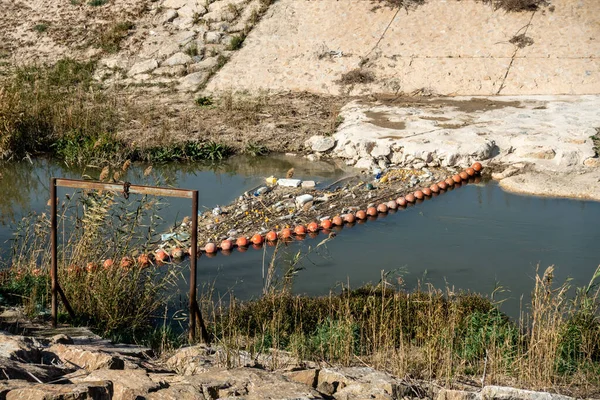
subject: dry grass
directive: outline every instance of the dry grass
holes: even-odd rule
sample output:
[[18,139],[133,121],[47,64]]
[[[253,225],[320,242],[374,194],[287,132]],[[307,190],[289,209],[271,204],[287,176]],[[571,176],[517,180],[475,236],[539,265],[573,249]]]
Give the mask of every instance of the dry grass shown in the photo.
[[[177,278],[176,273],[177,269],[142,265],[137,260],[137,255],[151,250],[150,239],[156,227],[160,205],[159,200],[139,196],[126,200],[113,194],[84,191],[67,197],[61,202],[59,210],[59,249],[58,266],[60,283],[77,316],[74,324],[88,324],[102,335],[125,337],[131,341],[153,327],[152,322],[168,303],[170,290]],[[3,262],[8,269],[8,273],[0,289],[4,297],[22,303],[30,316],[35,317],[49,308],[50,228],[49,216],[45,213],[24,218],[16,230],[10,259]],[[112,266],[104,265],[103,261],[109,259],[114,260]]]
[[231,360],[242,350],[252,353],[265,352],[273,355],[273,368],[278,365],[277,354],[291,354],[301,360],[315,360],[326,364],[349,365],[367,365],[390,372],[395,375],[436,381],[449,387],[458,381],[476,381],[488,384],[508,384],[528,388],[567,392],[587,396],[600,393],[600,320],[598,313],[599,288],[594,280],[600,279],[600,266],[589,286],[578,290],[575,298],[568,297],[569,284],[553,287],[551,267],[541,276],[537,276],[531,302],[517,323],[500,313],[494,303],[479,295],[436,289],[430,286],[410,293],[396,288],[384,278],[377,286],[316,298],[289,295],[287,291],[270,291],[258,300],[240,303],[232,299],[226,304],[205,303],[205,315],[212,315],[212,328],[217,338],[231,353]]
[[[490,4],[495,9],[501,9],[508,12],[514,12],[535,11],[541,7],[549,5],[549,0],[478,0],[486,4]],[[425,4],[429,0],[373,0],[374,3],[381,4],[390,7],[399,7],[407,9]]]

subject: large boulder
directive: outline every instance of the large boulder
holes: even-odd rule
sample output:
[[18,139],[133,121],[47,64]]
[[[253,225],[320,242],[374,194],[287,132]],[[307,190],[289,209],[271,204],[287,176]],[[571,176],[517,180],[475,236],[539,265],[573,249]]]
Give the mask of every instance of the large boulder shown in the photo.
[[113,397],[113,390],[111,382],[103,381],[91,382],[59,385],[55,384],[39,384],[21,387],[11,390],[6,393],[6,400],[86,400],[90,399],[99,400],[111,400]]

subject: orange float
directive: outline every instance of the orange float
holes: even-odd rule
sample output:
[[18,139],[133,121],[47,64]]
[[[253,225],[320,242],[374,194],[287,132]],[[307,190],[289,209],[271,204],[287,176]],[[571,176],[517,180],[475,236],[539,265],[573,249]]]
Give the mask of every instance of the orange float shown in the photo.
[[351,224],[354,223],[356,218],[354,214],[350,213],[349,213],[345,215],[344,219],[347,223]]
[[364,210],[360,210],[356,212],[356,216],[359,220],[363,220],[366,219],[367,215],[365,211]]
[[104,260],[103,264],[103,268],[106,269],[108,269],[112,267],[114,263],[113,264],[113,260],[109,258],[109,259]]
[[332,225],[332,224],[331,220],[327,219],[325,219],[321,221],[321,227],[326,230],[331,229]]
[[254,234],[256,235],[252,236],[251,241],[254,245],[262,245],[264,239],[263,239],[262,235],[258,234]]
[[143,253],[139,255],[137,259],[138,264],[142,267],[147,267],[150,263],[150,259],[148,255],[144,253]]
[[88,262],[86,266],[86,271],[92,273],[90,272],[94,272],[98,269],[98,265],[96,263],[92,262]]
[[291,229],[287,228],[285,228],[280,232],[280,236],[284,239],[287,239],[291,238],[292,234],[292,233]]
[[277,241],[277,233],[275,231],[271,231],[266,234],[266,240],[270,242],[274,242]]
[[432,193],[439,193],[440,189],[439,185],[437,184],[432,184],[429,189],[430,189]]
[[382,203],[377,206],[377,211],[380,213],[387,213],[388,209],[387,205],[383,203]]
[[156,260],[160,262],[166,261],[169,257],[167,253],[162,249],[160,249],[156,252],[155,256]]
[[468,167],[470,168],[465,169],[465,171],[468,175],[469,177],[473,177],[475,175],[475,171],[472,167]]
[[367,215],[370,216],[376,216],[377,214],[377,209],[374,207],[369,207],[367,210]]
[[452,176],[452,181],[453,179],[454,183],[460,183],[462,180],[461,176],[458,174],[456,174]]
[[432,192],[433,191],[429,188],[423,188],[422,191],[424,195],[429,197],[430,195],[431,197]]
[[178,259],[183,257],[184,253],[182,249],[176,247],[172,249],[171,254],[172,257]]
[[420,190],[418,190],[414,192],[414,197],[419,200],[422,200],[424,197],[424,193]]
[[317,232],[319,229],[319,227],[317,223],[315,222],[310,222],[307,226],[308,233],[309,232]]
[[445,181],[441,181],[437,184],[440,190],[446,190],[447,188],[447,183]]
[[398,206],[399,205],[395,202],[397,201],[392,200],[388,202],[387,205],[389,209],[396,210]]
[[217,247],[215,243],[210,242],[205,245],[204,250],[208,255],[216,253],[217,249]]
[[226,239],[222,241],[220,245],[221,250],[227,251],[232,249],[233,248],[233,244],[231,240],[227,239]]
[[399,207],[406,207],[407,203],[407,200],[403,197],[399,197],[396,201]]
[[133,265],[133,261],[130,257],[126,256],[121,258],[120,267],[123,268],[129,268]]
[[482,164],[478,162],[477,162],[473,164],[472,167],[474,170],[474,171],[479,173],[483,168]]
[[339,226],[343,225],[343,221],[341,217],[340,216],[336,216],[332,219],[333,225],[338,226]]
[[448,177],[450,178],[445,179],[445,182],[449,188],[453,186],[454,186],[455,182],[453,178],[452,177]]
[[239,237],[236,241],[236,245],[239,247],[237,248],[245,248],[249,245],[248,240],[247,238],[242,236],[243,237]]
[[461,171],[459,174],[460,177],[463,181],[468,179],[469,175],[465,171]]
[[408,203],[414,203],[416,199],[415,195],[411,193],[410,193],[404,197]]
[[299,236],[303,236],[306,235],[306,229],[303,225],[299,225],[294,228],[294,233]]

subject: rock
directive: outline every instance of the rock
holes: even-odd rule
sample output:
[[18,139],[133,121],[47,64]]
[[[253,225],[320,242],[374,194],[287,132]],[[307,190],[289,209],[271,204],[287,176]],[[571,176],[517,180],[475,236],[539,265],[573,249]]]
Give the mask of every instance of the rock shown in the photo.
[[50,343],[53,344],[61,344],[65,345],[68,344],[72,344],[74,343],[72,338],[65,334],[58,334],[50,338]]
[[507,387],[495,386],[485,386],[480,393],[480,398],[487,400],[573,400],[572,397],[544,392],[538,392]]
[[165,44],[159,48],[156,54],[158,57],[162,59],[162,58],[167,57],[179,51],[180,50],[179,46],[175,43],[167,43]]
[[520,168],[518,168],[514,166],[510,166],[504,170],[504,171],[500,173],[494,172],[496,173],[492,173],[492,179],[497,180],[501,180],[512,176],[516,174],[520,171]]
[[207,32],[204,39],[206,44],[217,44],[221,41],[222,34],[221,32],[211,31]]
[[202,84],[205,83],[209,76],[209,72],[197,72],[188,75],[179,79],[179,90],[190,92],[197,91]]
[[116,356],[100,350],[88,350],[72,346],[68,346],[61,344],[50,346],[47,351],[55,355],[63,362],[68,362],[73,364],[88,371],[92,371],[100,369],[124,369],[124,360]]
[[161,384],[152,380],[144,369],[132,369],[119,371],[103,369],[93,371],[87,376],[80,378],[71,378],[71,381],[78,383],[84,383],[102,381],[108,381],[112,383],[114,393],[112,398],[115,400],[128,400],[142,398],[148,394],[161,388]]
[[202,391],[205,398],[212,399],[243,396],[246,400],[271,399],[322,399],[321,395],[309,386],[294,382],[291,382],[281,375],[255,368],[242,367],[231,369],[216,368],[201,374],[186,377],[186,383]]
[[175,65],[177,66],[172,66],[160,67],[153,71],[154,76],[155,75],[160,75],[174,77],[180,77],[185,75],[186,71],[186,70],[185,66],[181,65]]
[[413,164],[413,168],[417,170],[419,170],[426,167],[427,164],[423,162],[417,162]]
[[308,160],[312,162],[319,161],[321,158],[321,156],[317,153],[313,154],[310,154],[306,156],[307,160]]
[[334,398],[341,400],[369,399],[386,400],[392,400],[396,398],[393,397],[384,390],[369,383],[354,383],[341,389],[335,392]]
[[147,73],[152,71],[157,68],[158,68],[158,64],[157,60],[153,59],[149,59],[135,64],[133,65],[128,74],[131,76]]
[[454,390],[441,388],[434,400],[476,400],[481,398],[478,393],[460,390]]
[[600,158],[589,158],[584,161],[584,165],[588,167],[596,168],[600,167]]
[[179,15],[184,18],[192,20],[199,18],[203,16],[207,13],[207,9],[203,6],[194,2],[193,4],[187,4],[182,7],[178,10]]
[[546,159],[547,160],[552,159],[556,156],[556,152],[552,149],[545,149],[547,150],[543,150],[526,153],[521,155],[524,158],[542,159]]
[[11,390],[6,394],[6,400],[84,400],[88,399],[101,400],[111,400],[113,397],[113,388],[111,382],[101,381],[97,382],[91,382],[72,384],[38,384]]
[[161,66],[165,67],[166,66],[174,66],[190,64],[192,62],[192,58],[188,55],[182,52],[179,52],[174,54],[170,57],[161,63]]
[[374,148],[376,144],[374,141],[366,140],[358,143],[357,148],[358,156],[361,158],[367,157],[371,157],[371,153]]
[[353,167],[364,170],[370,170],[376,167],[376,165],[372,159],[370,158],[360,158]]
[[174,355],[169,358],[166,362],[166,365],[174,370],[181,375],[193,375],[205,372],[212,366],[207,348],[203,345],[198,345],[194,346],[184,347],[177,350]]
[[162,6],[166,8],[178,9],[182,7],[188,3],[188,0],[165,0]]
[[173,41],[177,43],[178,46],[182,47],[186,45],[192,41],[196,36],[196,32],[192,30],[188,30],[180,32],[173,37]]
[[41,359],[41,353],[40,349],[41,345],[37,343],[31,338],[20,336],[4,334],[0,334],[0,357],[23,362],[35,363],[39,363]]
[[399,151],[395,152],[393,152],[391,158],[391,163],[396,164],[402,164],[404,161],[404,156],[403,152]]
[[301,187],[306,188],[315,188],[316,184],[315,185],[315,181],[309,180],[311,181],[302,181],[301,186]]
[[72,372],[74,368],[55,365],[49,365],[19,362],[14,360],[10,360],[5,358],[0,358],[0,368],[3,372],[1,376],[10,378],[10,380],[20,380],[32,382],[38,382],[32,377],[34,376],[43,381],[51,381],[68,373]]
[[353,380],[341,373],[332,369],[324,368],[319,371],[318,377],[317,390],[328,395],[332,395],[338,390],[343,388]]
[[168,23],[171,22],[176,19],[179,15],[177,11],[172,9],[171,9],[167,11],[162,19],[163,24],[164,23]]
[[308,370],[293,371],[285,373],[284,372],[284,376],[291,380],[295,382],[304,384],[314,388],[316,388],[318,381],[318,377],[319,369],[306,369]]
[[206,399],[201,391],[194,387],[189,385],[172,385],[165,389],[160,390],[156,392],[150,393],[144,397],[148,400],[204,400]]
[[328,136],[324,136],[316,135],[308,139],[306,143],[307,147],[311,146],[310,147],[313,151],[322,153],[327,151],[331,149],[335,146],[335,138]]
[[375,158],[386,157],[390,155],[391,151],[390,144],[386,143],[379,142],[375,145],[371,151],[370,155]]
[[11,379],[9,380],[0,380],[0,399],[6,399],[6,394],[12,390],[19,389],[25,387],[30,387],[31,383],[25,380]]
[[190,65],[187,69],[191,72],[207,71],[211,71],[215,69],[218,65],[218,61],[217,57],[209,57],[198,63]]

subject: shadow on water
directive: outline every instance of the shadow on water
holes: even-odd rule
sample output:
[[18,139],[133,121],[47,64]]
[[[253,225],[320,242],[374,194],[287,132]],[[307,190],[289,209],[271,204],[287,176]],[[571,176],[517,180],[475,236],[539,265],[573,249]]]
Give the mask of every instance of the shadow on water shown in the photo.
[[[294,293],[324,294],[341,284],[356,287],[368,282],[378,283],[383,271],[395,271],[397,280],[408,289],[429,283],[437,287],[446,286],[489,294],[501,285],[505,291],[500,295],[508,299],[502,306],[504,311],[513,316],[518,314],[520,296],[529,296],[537,265],[543,270],[550,265],[556,265],[555,275],[558,283],[572,277],[574,285],[586,285],[600,261],[597,245],[600,241],[600,203],[574,200],[521,196],[504,192],[494,183],[468,185],[415,206],[366,223],[342,228],[336,238],[315,249],[325,236],[293,243],[278,250],[282,265],[288,265],[299,256],[293,281]],[[326,162],[310,163],[300,158],[278,156],[266,158],[235,157],[220,165],[170,165],[154,166],[155,175],[144,177],[144,165],[133,167],[125,179],[138,183],[167,185],[200,190],[201,208],[210,209],[216,205],[229,203],[243,192],[263,183],[265,177],[272,175],[282,177],[291,168],[295,168],[295,177],[316,179],[325,183],[334,181],[350,173],[344,167]],[[48,181],[50,176],[81,177],[83,173],[93,177],[99,175],[99,169],[73,170],[45,160],[36,160],[32,162],[14,163],[2,167],[0,207],[0,242],[5,243],[12,235],[12,223],[30,211],[45,212],[48,198]],[[266,247],[260,250],[250,249],[243,254],[235,250],[230,256],[201,257],[198,264],[198,280],[220,296],[231,292],[241,298],[257,297],[262,292],[266,267],[271,259],[274,247]],[[182,200],[172,200],[162,216],[168,225],[189,213],[189,202]],[[179,286],[184,299],[188,284],[183,278]],[[8,244],[1,249],[6,252]]]

